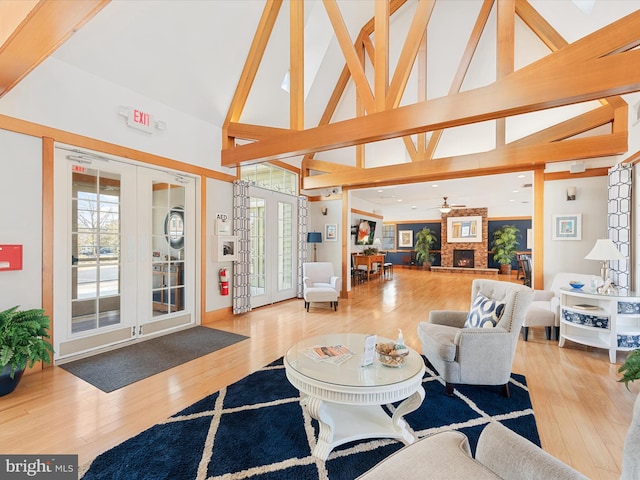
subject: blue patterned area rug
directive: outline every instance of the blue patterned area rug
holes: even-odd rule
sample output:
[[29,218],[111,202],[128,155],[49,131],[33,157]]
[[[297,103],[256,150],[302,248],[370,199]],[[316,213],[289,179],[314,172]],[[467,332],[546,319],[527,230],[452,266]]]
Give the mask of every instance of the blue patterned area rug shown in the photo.
[[[102,454],[81,470],[85,472],[83,479],[195,480],[250,479],[262,480],[291,479],[302,480],[309,479],[352,480],[403,446],[400,442],[384,439],[358,441],[340,446],[333,450],[326,461],[319,460],[311,455],[317,437],[318,425],[300,406],[299,393],[286,379],[282,358],[232,385],[205,398],[173,416]],[[460,386],[453,397],[446,396],[444,388],[428,363],[423,385],[427,394],[421,407],[404,418],[419,438],[438,432],[455,429],[467,434],[474,452],[480,432],[489,421],[498,421],[536,444],[540,443],[525,377],[513,374],[510,386],[511,398],[502,397],[499,387]]]

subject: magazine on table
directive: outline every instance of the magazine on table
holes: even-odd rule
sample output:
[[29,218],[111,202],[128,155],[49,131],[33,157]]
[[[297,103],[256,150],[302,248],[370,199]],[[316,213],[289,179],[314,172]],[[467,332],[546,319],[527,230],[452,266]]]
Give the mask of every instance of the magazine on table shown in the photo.
[[344,362],[354,355],[353,353],[347,346],[340,344],[330,346],[316,345],[305,349],[305,354],[309,357],[317,361],[324,361],[338,365]]

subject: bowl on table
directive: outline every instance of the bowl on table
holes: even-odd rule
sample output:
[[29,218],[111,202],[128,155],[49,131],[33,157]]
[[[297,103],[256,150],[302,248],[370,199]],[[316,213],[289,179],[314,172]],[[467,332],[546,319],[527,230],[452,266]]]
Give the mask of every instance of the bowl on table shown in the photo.
[[569,284],[573,289],[581,289],[583,286],[584,288],[584,283],[579,281],[570,281]]
[[396,349],[396,343],[390,342],[391,343],[376,344],[376,352],[377,352],[379,361],[384,365],[390,367],[399,367],[403,365],[406,357],[410,351],[406,348]]

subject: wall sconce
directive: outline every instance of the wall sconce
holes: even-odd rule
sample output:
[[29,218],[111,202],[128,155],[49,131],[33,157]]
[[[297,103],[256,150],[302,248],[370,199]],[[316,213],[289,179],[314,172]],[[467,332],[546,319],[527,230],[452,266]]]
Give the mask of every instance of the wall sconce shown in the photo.
[[571,186],[573,187],[568,187],[566,192],[567,196],[567,201],[571,201],[576,200],[576,192],[577,190],[575,186]]
[[328,208],[326,207],[321,207],[321,211],[322,215],[326,216],[327,214]]

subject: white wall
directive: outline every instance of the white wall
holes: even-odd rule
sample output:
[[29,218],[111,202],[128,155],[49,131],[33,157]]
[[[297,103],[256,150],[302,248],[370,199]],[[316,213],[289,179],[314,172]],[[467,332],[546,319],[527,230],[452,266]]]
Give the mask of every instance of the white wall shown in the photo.
[[[207,224],[205,249],[206,265],[206,278],[205,311],[211,311],[232,306],[232,299],[231,290],[229,296],[224,296],[220,295],[218,272],[220,268],[227,267],[231,274],[233,263],[229,261],[223,262],[219,262],[215,261],[216,256],[213,252],[215,246],[213,237],[215,233],[215,221],[217,213],[227,214],[229,218],[233,218],[233,213],[232,209],[233,201],[233,185],[229,183],[212,179],[207,179],[206,186],[206,208]],[[232,285],[232,278],[230,281],[230,290]]]
[[0,130],[0,143],[2,174],[0,174],[0,244],[23,244],[23,269],[14,271],[0,271],[0,310],[19,305],[21,309],[42,308],[42,141],[37,138]]
[[[573,179],[550,181],[545,182],[544,193],[545,202],[544,215],[544,280],[546,288],[550,285],[554,275],[559,272],[567,272],[600,275],[600,263],[584,259],[595,243],[596,239],[607,237],[607,176],[579,179]],[[553,228],[553,215],[580,213],[582,219],[581,240],[552,240]],[[566,197],[566,189],[570,186],[577,187],[576,201],[568,201]]]
[[[221,131],[219,127],[178,111],[143,95],[124,88],[53,58],[49,57],[0,100],[0,113],[32,122],[116,144],[234,175],[236,170],[220,167]],[[150,134],[126,126],[126,118],[118,114],[120,106],[134,106],[167,123],[167,129]]]

